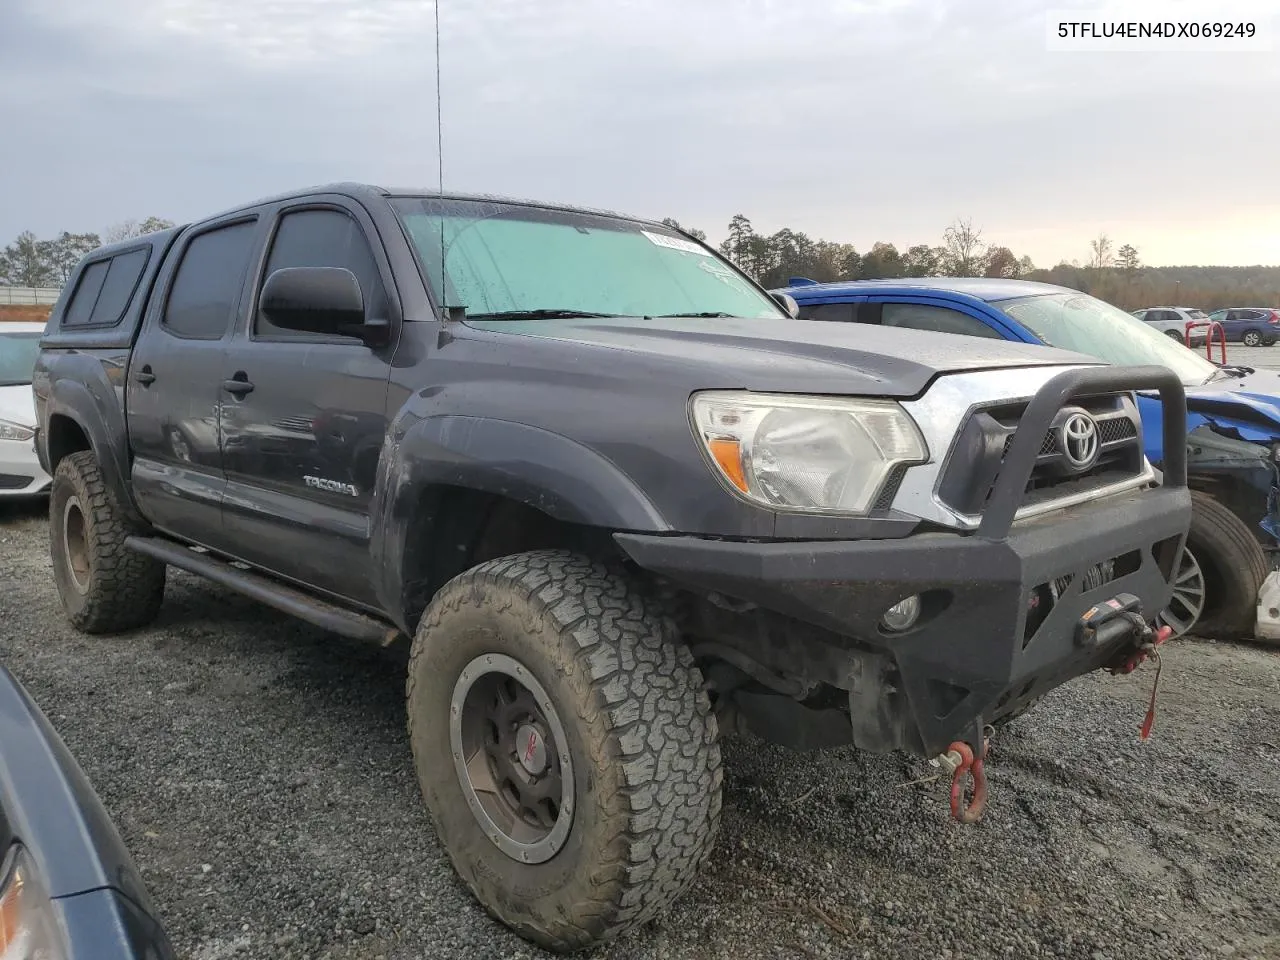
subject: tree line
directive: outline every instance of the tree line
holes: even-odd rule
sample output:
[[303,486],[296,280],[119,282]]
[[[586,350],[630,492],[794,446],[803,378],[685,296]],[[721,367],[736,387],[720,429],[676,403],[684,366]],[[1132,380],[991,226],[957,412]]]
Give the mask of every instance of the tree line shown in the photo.
[[27,287],[60,287],[65,283],[79,261],[97,247],[168,228],[174,225],[172,221],[152,216],[141,220],[127,220],[107,228],[102,235],[93,232],[75,233],[64,231],[49,239],[41,239],[30,231],[25,231],[0,251],[0,284]]
[[[1139,251],[1131,244],[1116,246],[1105,232],[1090,241],[1086,257],[1042,269],[1005,246],[987,243],[971,219],[958,219],[944,230],[939,244],[914,244],[902,250],[890,242],[877,242],[861,253],[851,244],[811,238],[806,234],[786,227],[770,235],[757,233],[746,215],[738,214],[729,221],[726,239],[718,246],[721,252],[768,289],[786,286],[793,276],[823,282],[866,279],[890,279],[937,276],[1024,279],[1056,284],[1088,293],[1128,310],[1157,305],[1190,306],[1210,310],[1231,306],[1280,306],[1280,266],[1186,266],[1152,267],[1142,264]],[[704,231],[684,228],[670,217],[663,222],[705,241]]]
[[[1028,256],[1019,256],[1007,246],[986,243],[981,230],[969,219],[958,219],[944,230],[939,244],[919,243],[900,250],[894,243],[880,241],[860,253],[853,244],[817,239],[786,227],[770,235],[757,233],[746,215],[738,214],[729,221],[726,238],[719,246],[720,251],[767,288],[784,287],[792,277],[803,277],[821,282],[864,279],[887,279],[936,276],[1008,278],[1042,281],[1081,290],[1128,310],[1155,305],[1191,306],[1209,310],[1230,306],[1280,306],[1280,266],[1191,266],[1149,267],[1141,263],[1139,251],[1129,243],[1116,247],[1104,232],[1091,241],[1084,260],[1062,261],[1050,268],[1037,268]],[[63,232],[45,240],[26,230],[0,252],[0,284],[31,287],[55,287],[64,284],[81,258],[96,247],[174,226],[171,221],[153,216],[115,224],[101,234]],[[706,234],[669,218],[663,222],[705,242]]]

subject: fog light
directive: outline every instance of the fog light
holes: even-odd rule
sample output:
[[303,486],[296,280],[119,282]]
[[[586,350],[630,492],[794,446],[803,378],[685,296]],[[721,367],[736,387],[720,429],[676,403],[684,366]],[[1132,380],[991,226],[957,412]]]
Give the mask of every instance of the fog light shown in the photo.
[[921,611],[921,603],[919,595],[913,595],[908,597],[886,610],[881,619],[881,625],[887,630],[894,632],[902,632],[912,627],[918,619]]

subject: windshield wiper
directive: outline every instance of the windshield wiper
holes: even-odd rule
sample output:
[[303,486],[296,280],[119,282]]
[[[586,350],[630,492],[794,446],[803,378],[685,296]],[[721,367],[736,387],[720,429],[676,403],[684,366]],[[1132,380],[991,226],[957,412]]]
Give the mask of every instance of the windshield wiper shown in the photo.
[[532,309],[528,310],[514,310],[485,313],[467,314],[467,320],[524,320],[547,319],[576,318],[603,318],[623,316],[619,314],[585,311],[570,309]]
[[737,315],[720,311],[707,311],[705,312],[686,312],[657,315],[650,315],[646,319],[688,318],[732,318]]

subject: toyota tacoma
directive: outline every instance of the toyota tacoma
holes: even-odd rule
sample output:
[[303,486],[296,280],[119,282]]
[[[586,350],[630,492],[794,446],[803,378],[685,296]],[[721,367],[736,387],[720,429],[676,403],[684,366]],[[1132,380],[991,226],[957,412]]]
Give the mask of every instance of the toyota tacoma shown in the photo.
[[[417,775],[438,835],[462,880],[488,910],[526,937],[557,950],[581,949],[652,917],[687,888],[712,847],[721,815],[721,733],[745,731],[800,749],[846,744],[943,760],[973,778],[973,802],[953,785],[953,810],[969,821],[980,811],[987,728],[1064,682],[1096,669],[1128,670],[1156,648],[1151,619],[1164,607],[1189,523],[1183,384],[1164,367],[1121,368],[1042,347],[806,322],[705,245],[660,223],[559,206],[341,184],[279,196],[88,254],[54,310],[34,372],[38,456],[51,477],[51,566],[68,618],[88,634],[139,629],[158,614],[169,566],[193,572],[341,635],[381,644],[410,643],[406,714]],[[1135,390],[1161,396],[1166,457],[1161,474],[1145,458]]]

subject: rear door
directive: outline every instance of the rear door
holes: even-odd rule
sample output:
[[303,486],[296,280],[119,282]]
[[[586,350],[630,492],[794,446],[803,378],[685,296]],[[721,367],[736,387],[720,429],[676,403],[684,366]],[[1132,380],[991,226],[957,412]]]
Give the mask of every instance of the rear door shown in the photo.
[[[274,217],[265,257],[253,284],[247,315],[230,344],[222,366],[220,403],[222,458],[228,483],[223,512],[227,534],[241,559],[285,577],[370,606],[375,603],[369,552],[371,503],[387,425],[387,387],[399,325],[399,311],[386,258],[369,217],[358,204],[335,197],[282,206]],[[373,348],[354,337],[302,333],[273,326],[257,306],[263,284],[272,271],[288,267],[345,267],[360,281],[367,316],[390,321],[392,334],[387,343]]]
[[259,241],[259,218],[244,214],[201,225],[183,237],[175,248],[176,268],[167,273],[149,305],[144,327],[131,356],[126,394],[127,423],[133,456],[132,473],[134,491],[143,512],[161,531],[217,549],[222,543],[221,503],[225,485],[218,431],[221,378],[227,344],[245,289],[249,265]]

